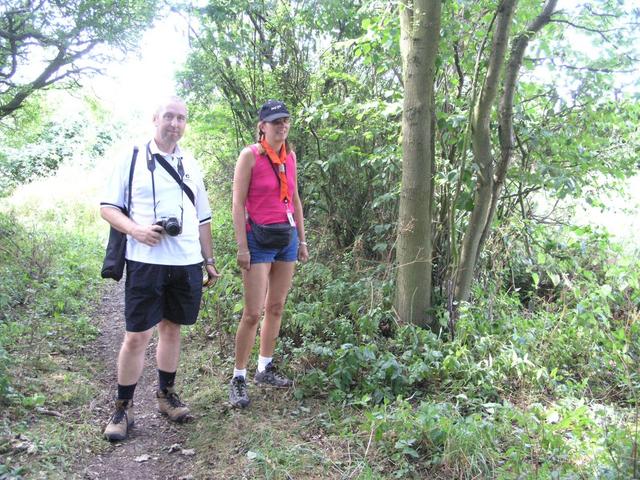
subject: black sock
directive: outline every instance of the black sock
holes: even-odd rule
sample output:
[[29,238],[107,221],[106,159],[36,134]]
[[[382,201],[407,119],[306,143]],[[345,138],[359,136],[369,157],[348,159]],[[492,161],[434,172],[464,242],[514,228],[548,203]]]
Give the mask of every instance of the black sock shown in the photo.
[[118,384],[117,387],[118,392],[117,393],[117,400],[133,400],[134,393],[137,383],[130,385],[122,385]]
[[166,372],[158,369],[159,381],[159,390],[166,392],[170,388],[174,386],[175,377],[177,372]]

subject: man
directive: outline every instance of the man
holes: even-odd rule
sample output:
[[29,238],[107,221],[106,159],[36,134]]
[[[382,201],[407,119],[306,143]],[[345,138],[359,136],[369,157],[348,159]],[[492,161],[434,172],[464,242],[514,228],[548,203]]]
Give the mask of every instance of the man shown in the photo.
[[131,183],[131,200],[128,217],[120,210],[128,201],[129,178],[132,161],[131,154],[122,159],[115,167],[101,205],[101,216],[116,229],[127,234],[127,272],[125,290],[125,310],[126,332],[119,354],[117,372],[117,395],[114,412],[104,432],[105,437],[112,441],[125,439],[134,422],[133,405],[134,391],[143,369],[145,351],[156,325],[159,337],[156,352],[159,383],[156,395],[159,411],[173,421],[183,421],[189,413],[189,409],[178,397],[174,385],[180,350],[180,326],[194,324],[198,313],[203,285],[202,265],[203,259],[208,278],[204,286],[209,286],[219,277],[212,252],[211,212],[201,173],[193,158],[184,155],[178,145],[186,127],[187,109],[183,99],[171,96],[159,106],[154,115],[155,134],[153,139],[140,147],[140,154],[135,163]]

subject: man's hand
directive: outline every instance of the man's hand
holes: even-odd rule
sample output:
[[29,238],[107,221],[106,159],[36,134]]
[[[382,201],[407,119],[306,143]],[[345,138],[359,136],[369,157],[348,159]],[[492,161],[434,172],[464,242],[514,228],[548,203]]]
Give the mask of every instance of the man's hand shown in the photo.
[[203,281],[203,287],[206,288],[214,284],[217,280],[217,279],[221,277],[221,274],[216,271],[215,265],[211,264],[207,264],[206,263],[205,268],[207,275],[207,277],[206,281]]
[[153,246],[157,245],[160,241],[162,237],[163,228],[158,225],[153,224],[151,225],[137,225],[131,230],[130,234],[133,238],[139,242],[149,246]]

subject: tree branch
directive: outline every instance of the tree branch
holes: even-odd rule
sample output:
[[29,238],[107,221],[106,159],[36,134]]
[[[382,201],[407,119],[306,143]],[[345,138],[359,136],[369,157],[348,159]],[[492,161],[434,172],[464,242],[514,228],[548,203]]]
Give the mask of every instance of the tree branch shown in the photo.
[[582,30],[597,34],[604,40],[608,43],[613,43],[604,33],[611,33],[617,30],[616,29],[606,30],[601,30],[577,24],[568,20],[562,19],[553,19],[552,22],[555,23],[566,24],[580,30]]
[[[27,97],[37,90],[47,87],[61,80],[101,71],[93,66],[76,63],[80,58],[91,53],[96,45],[103,44],[122,50],[134,46],[142,29],[148,25],[154,14],[156,0],[140,0],[136,2],[124,2],[121,10],[114,12],[112,7],[103,2],[91,0],[79,0],[73,3],[48,0],[8,2],[21,7],[7,7],[0,12],[0,86],[0,118],[9,115],[22,106]],[[34,55],[44,66],[35,79],[30,81]],[[94,55],[94,60],[112,55]],[[28,75],[23,74],[23,70],[29,71]],[[103,20],[106,14],[108,21]]]
[[552,20],[552,15],[559,0],[547,0],[540,14],[526,27],[525,31],[518,35],[513,41],[509,59],[506,67],[503,91],[500,101],[499,110],[499,130],[500,158],[496,166],[494,182],[492,186],[493,192],[489,212],[484,226],[477,253],[479,255],[489,233],[510,163],[514,146],[513,117],[513,104],[519,72],[523,62],[524,54],[531,38]]

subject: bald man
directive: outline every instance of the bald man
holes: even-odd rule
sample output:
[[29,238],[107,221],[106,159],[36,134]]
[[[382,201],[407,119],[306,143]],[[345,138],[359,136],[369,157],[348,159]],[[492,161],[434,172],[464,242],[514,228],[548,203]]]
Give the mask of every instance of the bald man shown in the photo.
[[[105,437],[112,442],[125,439],[134,423],[133,400],[135,389],[143,370],[145,351],[154,331],[158,331],[156,354],[158,374],[157,398],[159,411],[177,423],[188,417],[190,410],[180,399],[174,386],[180,351],[181,326],[196,323],[203,287],[203,266],[206,271],[206,286],[211,285],[219,276],[214,261],[211,228],[211,212],[201,172],[194,159],[183,152],[178,144],[184,133],[188,117],[186,103],[180,97],[171,97],[162,101],[153,115],[154,137],[139,148],[139,159],[129,154],[115,164],[101,202],[101,215],[111,226],[127,235],[125,302],[125,336],[119,352],[117,371],[117,393],[114,411],[104,432]],[[127,206],[131,175],[131,204]],[[129,214],[122,213],[126,206]]]

